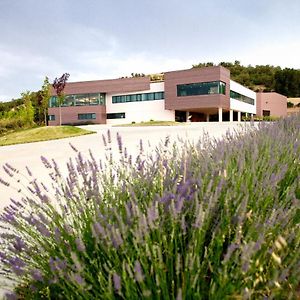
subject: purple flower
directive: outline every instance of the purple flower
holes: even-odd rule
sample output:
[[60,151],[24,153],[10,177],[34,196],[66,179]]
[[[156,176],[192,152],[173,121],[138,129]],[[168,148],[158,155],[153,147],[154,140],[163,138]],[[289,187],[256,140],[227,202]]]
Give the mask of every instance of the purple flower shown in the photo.
[[8,187],[10,184],[4,180],[0,177],[0,183]]
[[77,273],[73,275],[73,277],[75,281],[79,286],[83,287],[85,285],[85,281],[80,274]]
[[37,269],[35,269],[31,271],[31,275],[34,280],[37,281],[41,281],[41,282],[43,281],[43,277],[41,271]]
[[43,156],[42,156],[40,157],[42,162],[46,168],[52,168],[52,167],[48,160],[46,160],[48,159]]
[[32,172],[31,171],[28,167],[27,165],[26,168],[27,172],[30,177],[32,176]]
[[123,150],[123,146],[122,139],[121,135],[117,132],[117,140],[119,152],[121,154]]
[[121,290],[121,277],[116,273],[114,273],[113,276],[113,281],[115,290],[118,292]]
[[142,270],[141,265],[139,261],[136,261],[135,263],[134,270],[135,274],[135,278],[137,282],[142,282],[144,278],[144,276]]
[[23,240],[19,237],[17,236],[13,245],[15,249],[19,252],[20,252],[25,248],[25,244]]
[[11,292],[5,294],[5,299],[8,300],[17,300],[18,298],[16,294],[17,293]]
[[15,176],[14,175],[11,171],[10,169],[9,169],[4,165],[2,166],[4,170],[6,173],[7,174],[11,177]]
[[86,250],[83,240],[80,238],[76,238],[75,241],[76,246],[78,251],[80,252],[84,252]]
[[139,144],[140,148],[139,151],[140,149],[140,153],[141,155],[144,151],[143,147],[143,143],[142,139],[140,139],[140,143]]
[[79,152],[77,148],[73,145],[70,143],[69,144],[71,148],[74,152]]

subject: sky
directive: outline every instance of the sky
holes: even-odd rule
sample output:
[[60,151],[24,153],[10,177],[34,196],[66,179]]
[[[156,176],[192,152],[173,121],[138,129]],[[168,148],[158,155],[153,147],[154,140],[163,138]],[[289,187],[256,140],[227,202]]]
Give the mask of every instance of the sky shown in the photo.
[[0,0],[0,101],[6,101],[20,97],[20,92],[40,90],[46,75],[52,81],[67,71],[70,75],[69,81],[79,81],[117,78],[135,73],[156,73],[189,68],[200,62],[233,62],[238,59],[243,65],[263,65],[268,64],[277,66],[300,69],[300,0],[189,0],[52,0],[48,1],[34,0]]

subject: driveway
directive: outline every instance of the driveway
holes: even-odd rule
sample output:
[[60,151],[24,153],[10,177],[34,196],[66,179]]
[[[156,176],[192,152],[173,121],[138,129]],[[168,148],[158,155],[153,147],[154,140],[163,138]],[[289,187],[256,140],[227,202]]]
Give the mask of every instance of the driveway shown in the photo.
[[[67,171],[65,165],[68,159],[75,156],[74,152],[71,148],[69,144],[73,145],[84,154],[88,155],[89,149],[93,152],[94,156],[98,159],[104,159],[105,155],[105,147],[102,139],[102,135],[107,133],[108,128],[111,131],[113,155],[118,155],[118,149],[116,139],[117,132],[119,132],[125,145],[130,153],[134,156],[139,152],[139,142],[141,138],[149,153],[150,151],[168,136],[174,141],[178,137],[192,141],[197,141],[206,131],[211,137],[220,138],[228,131],[232,131],[239,128],[246,123],[212,123],[191,123],[186,125],[174,126],[133,127],[115,127],[100,125],[88,125],[79,127],[92,130],[96,132],[95,134],[57,140],[7,146],[0,147],[0,177],[9,182],[9,177],[4,171],[2,167],[6,162],[17,168],[22,174],[27,174],[25,167],[28,166],[34,175],[39,179],[43,180],[43,182],[47,181],[48,175],[47,169],[42,165],[40,157],[44,156],[48,159],[54,159],[61,167],[63,172]],[[16,199],[21,197],[15,186],[6,187],[0,184],[0,211],[8,204],[11,197]],[[26,181],[21,175],[20,180]]]

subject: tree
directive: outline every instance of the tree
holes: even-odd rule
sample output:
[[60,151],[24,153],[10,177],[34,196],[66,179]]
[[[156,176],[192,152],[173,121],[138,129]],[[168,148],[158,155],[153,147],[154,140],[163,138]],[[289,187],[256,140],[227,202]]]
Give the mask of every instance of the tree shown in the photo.
[[55,79],[52,85],[55,90],[57,95],[57,99],[59,107],[59,125],[61,126],[62,121],[61,114],[61,105],[63,104],[65,96],[64,93],[64,89],[67,81],[70,75],[69,73],[65,73],[59,78],[55,78]]
[[41,104],[44,115],[44,122],[46,126],[47,124],[47,113],[48,109],[49,101],[51,97],[51,88],[48,77],[46,76],[43,83],[41,91],[41,95],[42,99]]
[[24,115],[22,116],[26,125],[32,126],[34,122],[34,108],[33,108],[31,100],[32,94],[30,91],[28,91],[21,93],[21,94],[25,108]]

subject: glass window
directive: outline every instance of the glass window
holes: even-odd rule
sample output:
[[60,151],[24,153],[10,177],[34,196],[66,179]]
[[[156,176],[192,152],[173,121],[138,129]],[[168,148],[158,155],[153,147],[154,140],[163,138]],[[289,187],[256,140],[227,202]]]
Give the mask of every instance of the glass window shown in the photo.
[[96,119],[96,114],[94,113],[87,113],[85,114],[78,114],[78,120],[85,120]]
[[177,85],[177,96],[189,96],[200,95],[219,94],[225,94],[226,90],[226,85],[224,82],[218,81],[214,81],[212,82],[208,82],[194,83]]
[[63,101],[62,106],[74,106],[75,104],[75,100],[73,95],[66,95],[64,99],[64,103]]
[[125,112],[121,112],[123,113],[108,113],[107,115],[107,119],[124,119],[125,117]]
[[232,91],[230,91],[230,98],[240,101],[253,105],[254,105],[254,99],[251,98],[236,92]]
[[52,96],[49,101],[49,105],[50,109],[52,107],[57,107],[58,106],[57,97],[56,96]]
[[129,102],[146,101],[159,100],[164,99],[164,92],[154,92],[150,93],[136,94],[128,95],[116,96],[112,96],[112,103],[122,103]]
[[55,121],[55,115],[48,115],[48,120],[51,121]]

